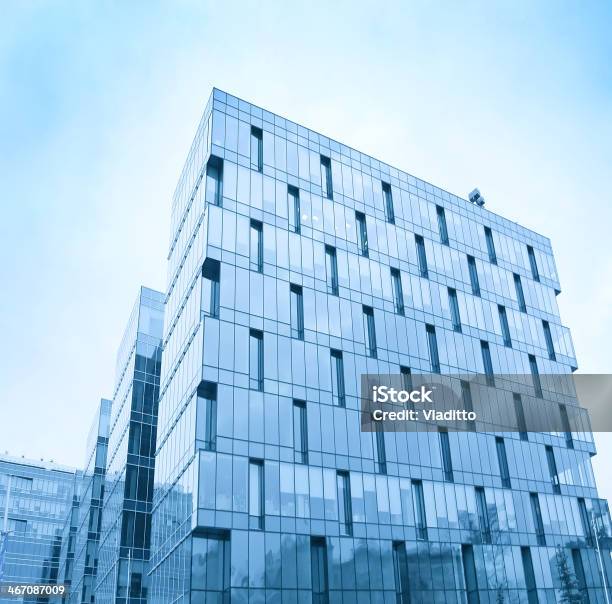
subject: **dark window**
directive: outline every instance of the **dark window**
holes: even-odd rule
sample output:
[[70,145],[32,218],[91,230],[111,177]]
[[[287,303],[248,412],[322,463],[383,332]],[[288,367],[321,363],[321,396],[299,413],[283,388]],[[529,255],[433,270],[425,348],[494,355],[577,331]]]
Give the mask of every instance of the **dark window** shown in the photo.
[[263,133],[261,129],[251,125],[251,168],[261,172],[263,171]]
[[264,511],[264,478],[263,474],[264,468],[262,460],[249,459],[249,528],[254,529],[263,529]]
[[[472,399],[470,383],[465,380],[461,380],[461,388],[462,402],[464,410],[469,413],[473,411],[473,401]],[[467,420],[467,429],[471,431],[475,431],[475,420]]]
[[528,357],[529,361],[530,369],[532,376],[533,385],[536,397],[543,398],[543,395],[537,362],[535,356],[530,354]]
[[532,276],[535,281],[540,281],[539,273],[535,256],[534,250],[532,246],[527,246],[527,248]]
[[461,548],[462,558],[464,577],[466,588],[467,604],[480,604],[475,561],[474,557],[473,546],[468,544],[462,544]]
[[447,226],[444,208],[436,204],[436,210],[439,232],[441,243],[445,245],[449,245],[448,231]]
[[422,540],[427,540],[427,523],[426,519],[424,495],[422,481],[418,480],[413,480],[412,485],[413,501],[415,513],[416,538]]
[[517,299],[518,304],[520,312],[526,312],[526,306],[522,284],[521,279],[519,274],[513,274],[514,281]]
[[223,186],[223,160],[215,156],[211,156],[207,164],[206,173],[206,183],[205,198],[206,202],[212,205],[221,206],[222,204]]
[[454,331],[458,332],[462,332],[460,314],[458,302],[457,293],[454,288],[448,288],[448,295],[451,318],[453,326]]
[[523,405],[521,395],[517,393],[513,393],[513,400],[515,412],[520,439],[524,441],[528,441],[528,437],[525,418]]
[[336,250],[333,246],[325,245],[326,263],[326,272],[328,293],[336,296],[339,294],[338,281],[337,259]]
[[298,339],[303,340],[304,338],[304,322],[303,299],[303,292],[302,287],[294,284],[290,284],[290,309],[291,331],[291,336]]
[[395,600],[396,604],[410,604],[410,598],[409,589],[410,591],[407,559],[405,542],[393,542],[393,561],[395,585],[396,596]]
[[451,452],[448,431],[440,429],[439,435],[444,475],[445,481],[453,482],[453,470]]
[[485,491],[483,487],[475,487],[475,494],[477,513],[482,542],[486,544],[491,543],[491,529],[486,499]]
[[366,354],[373,358],[377,358],[377,350],[375,326],[373,308],[368,306],[362,305],[363,312],[364,328],[366,343]]
[[308,464],[307,418],[307,410],[305,401],[297,400],[293,400],[293,422],[294,442],[295,460],[297,463]]
[[590,600],[586,580],[580,549],[573,548],[571,552],[578,588],[582,597],[582,604],[590,604]]
[[512,347],[512,343],[507,316],[506,308],[502,305],[498,305],[498,311],[499,317],[503,338],[504,345],[507,347]]
[[495,385],[495,381],[493,368],[489,345],[488,341],[481,340],[481,349],[484,371],[486,378],[487,385],[492,387]]
[[552,446],[546,444],[545,449],[550,478],[553,488],[553,492],[560,495],[560,485],[554,452]]
[[496,437],[496,446],[500,475],[503,488],[511,488],[511,484],[507,459],[505,444],[503,437]]
[[423,237],[415,234],[415,242],[416,246],[419,269],[421,277],[428,278],[428,269],[426,253],[424,241]]
[[337,471],[337,484],[338,506],[339,517],[340,533],[348,536],[352,535],[352,512],[349,472]]
[[261,222],[255,220],[251,220],[250,225],[250,269],[259,272],[263,272],[263,226]]
[[426,330],[431,369],[432,373],[440,373],[440,364],[438,350],[436,333],[435,326],[426,323]]
[[330,158],[322,155],[320,156],[321,168],[322,192],[324,197],[326,197],[329,199],[333,199],[333,188],[331,168],[331,163]]
[[250,358],[250,389],[263,391],[264,375],[263,344],[263,332],[251,328],[250,333],[250,348],[249,352]]
[[202,273],[202,310],[207,316],[215,317],[219,317],[220,291],[220,265],[219,261],[208,257],[203,264]]
[[559,409],[560,411],[561,421],[564,433],[567,448],[574,448],[572,433],[570,425],[566,406],[564,404],[560,404]]
[[539,600],[538,599],[537,589],[532,559],[531,552],[529,547],[521,547],[521,557],[526,586],[528,604],[538,604]]
[[204,381],[198,386],[197,393],[197,411],[196,438],[203,444],[202,448],[213,451],[216,450],[217,414],[217,384],[210,382]]
[[467,256],[470,280],[473,295],[480,296],[480,289],[477,269],[476,265],[476,261],[474,257],[470,255]]
[[400,366],[400,372],[402,379],[402,387],[404,390],[411,391],[413,388],[411,370],[409,367],[404,366]]
[[357,241],[360,254],[367,257],[369,253],[367,231],[366,222],[366,218],[364,214],[360,212],[356,212],[355,215],[356,219],[357,235]]
[[543,320],[542,323],[549,359],[556,362],[556,356],[554,348],[552,336],[550,326],[547,320]]
[[540,505],[539,500],[538,493],[532,492],[530,495],[530,500],[532,512],[533,519],[537,540],[538,546],[544,546],[546,545],[544,529]]
[[377,423],[374,431],[375,443],[374,451],[376,471],[382,474],[386,474],[386,453],[384,431],[380,425],[380,423]]
[[289,216],[289,224],[292,231],[299,234],[301,230],[301,213],[300,204],[299,189],[290,185],[289,184],[287,193]]
[[391,277],[395,312],[401,315],[404,315],[404,305],[403,292],[401,280],[401,275],[399,270],[395,268],[391,268]]
[[489,260],[492,264],[497,264],[497,260],[492,231],[490,228],[485,226],[484,229],[487,248]]
[[581,522],[582,527],[584,535],[588,545],[593,545],[593,529],[590,521],[589,516],[584,498],[578,498],[577,500]]
[[384,201],[385,213],[386,218],[387,222],[394,224],[395,222],[395,218],[393,202],[391,187],[389,183],[382,182],[382,189]]
[[312,604],[329,604],[328,587],[328,573],[327,550],[325,539],[322,537],[311,537],[311,572],[312,594]]
[[333,403],[341,407],[345,407],[344,367],[343,369],[343,357],[341,351],[332,349],[331,352],[331,367],[332,387]]

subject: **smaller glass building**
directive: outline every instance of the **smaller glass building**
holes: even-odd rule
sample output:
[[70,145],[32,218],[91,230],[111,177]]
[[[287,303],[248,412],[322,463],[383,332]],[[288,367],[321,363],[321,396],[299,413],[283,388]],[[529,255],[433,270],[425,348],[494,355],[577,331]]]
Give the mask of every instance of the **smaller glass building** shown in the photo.
[[[5,552],[0,558],[0,582],[45,583],[57,583],[63,525],[72,504],[74,470],[50,462],[36,461],[0,455],[0,528],[2,532],[0,547]],[[0,597],[0,602],[19,602],[16,598],[7,599]]]

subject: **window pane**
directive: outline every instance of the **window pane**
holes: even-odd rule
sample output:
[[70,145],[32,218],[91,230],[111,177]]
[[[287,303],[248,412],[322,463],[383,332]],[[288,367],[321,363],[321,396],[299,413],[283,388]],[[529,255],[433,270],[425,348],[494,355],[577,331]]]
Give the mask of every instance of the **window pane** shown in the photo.
[[263,333],[257,330],[252,329],[250,332],[250,348],[249,352],[250,366],[250,389],[263,390]]
[[292,284],[291,283],[290,288],[291,333],[292,337],[304,340],[304,326],[303,303],[303,294],[302,287]]
[[484,227],[486,243],[488,252],[489,260],[492,264],[497,264],[496,252],[495,249],[492,231],[489,227]]
[[506,310],[504,306],[498,304],[498,311],[502,334],[505,347],[512,347],[512,344]]
[[391,267],[391,275],[393,295],[394,300],[395,312],[402,315],[404,314],[404,307],[403,290],[402,288],[400,270]]
[[251,125],[251,147],[250,151],[251,159],[251,168],[260,172],[263,170],[263,133],[261,129]]
[[458,332],[462,332],[460,314],[456,290],[453,288],[448,288],[448,292],[449,304],[451,314],[451,318],[454,330]]
[[334,247],[325,245],[326,261],[326,270],[328,293],[334,295],[338,295],[338,282],[337,263],[336,250]]
[[449,245],[448,233],[446,220],[445,216],[445,212],[444,208],[440,206],[436,206],[436,210],[438,223],[439,233],[440,239],[442,244]]
[[323,196],[329,199],[333,199],[333,189],[331,169],[331,163],[330,158],[322,155],[320,156],[321,164],[321,170],[322,190]]
[[289,223],[291,229],[296,233],[300,233],[301,229],[301,215],[299,191],[297,188],[289,185],[287,197],[288,199]]
[[263,272],[263,226],[261,222],[253,220],[251,220],[250,237],[250,269],[259,272]]
[[391,187],[389,183],[382,182],[382,189],[384,201],[385,211],[386,218],[388,222],[394,224],[395,220],[393,201]]
[[478,276],[475,258],[473,256],[467,255],[470,280],[473,295],[480,296],[480,289]]
[[522,286],[521,277],[517,274],[513,274],[514,281],[517,298],[519,309],[522,312],[526,312],[526,308],[524,294]]
[[426,254],[425,248],[424,241],[423,237],[419,235],[415,235],[415,240],[417,251],[417,255],[420,273],[422,277],[427,278],[428,276],[428,270]]

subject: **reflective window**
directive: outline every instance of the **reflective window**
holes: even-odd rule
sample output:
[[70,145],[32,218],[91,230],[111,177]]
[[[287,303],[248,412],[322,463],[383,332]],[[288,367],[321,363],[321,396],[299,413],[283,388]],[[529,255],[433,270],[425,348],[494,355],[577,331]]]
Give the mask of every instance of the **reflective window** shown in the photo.
[[496,437],[496,446],[499,469],[502,486],[510,489],[511,485],[508,464],[505,445],[504,439],[501,437]]
[[488,341],[481,340],[481,348],[482,360],[484,368],[484,372],[486,376],[487,385],[491,386],[495,386],[495,381],[491,357],[489,345]]
[[311,552],[311,573],[312,595],[312,604],[329,604],[328,585],[328,567],[326,542],[324,537],[311,537],[310,554]]
[[448,431],[440,429],[439,436],[444,475],[445,481],[453,482],[453,469],[450,445]]
[[394,305],[395,307],[395,312],[401,315],[404,315],[404,301],[403,294],[400,271],[395,268],[390,268],[393,294]]
[[337,494],[340,529],[341,534],[348,535],[348,536],[352,535],[352,511],[350,487],[349,475],[348,472],[338,471],[337,474]]
[[582,600],[585,604],[589,604],[590,602],[586,577],[581,555],[580,549],[572,548],[571,553],[572,560],[576,577],[577,584]]
[[556,357],[550,326],[547,320],[542,320],[542,323],[549,359],[556,362]]
[[366,222],[366,218],[364,214],[360,212],[356,212],[355,214],[357,233],[357,241],[359,250],[362,256],[368,256],[369,252]]
[[550,479],[552,484],[554,493],[560,493],[560,485],[556,462],[553,448],[549,445],[545,445],[545,450]]
[[386,221],[393,224],[395,223],[395,217],[394,210],[392,193],[390,184],[382,181],[382,188],[384,203]]
[[593,531],[586,505],[584,498],[579,498],[577,499],[582,529],[588,544],[592,546]]
[[484,228],[486,243],[489,259],[492,264],[497,264],[497,260],[493,236],[492,232],[490,228],[485,226]]
[[[465,380],[461,380],[461,392],[463,408],[467,413],[473,412],[473,402],[471,392],[471,387],[469,382]],[[475,420],[468,420],[467,425],[468,430],[475,431]]]
[[463,544],[461,548],[464,577],[466,588],[467,604],[480,604],[480,600],[478,588],[476,566],[474,556],[473,546],[468,544]]
[[386,474],[386,457],[385,438],[384,431],[378,422],[375,427],[374,435],[375,439],[374,453],[376,470],[379,473]]
[[543,395],[537,362],[537,361],[534,355],[529,354],[528,356],[531,374],[536,397],[543,398]]
[[255,220],[251,220],[250,225],[250,269],[259,272],[263,272],[263,226],[261,222]]
[[251,140],[250,138],[251,146],[250,152],[251,160],[251,168],[260,172],[263,172],[263,133],[261,129],[251,125]]
[[264,471],[263,461],[251,459],[249,462],[249,506],[250,528],[259,529],[263,529],[264,511],[263,484],[263,469]]
[[498,305],[498,312],[502,333],[504,345],[507,347],[512,347],[512,343],[507,316],[506,309],[503,305]]
[[532,276],[534,280],[539,282],[540,280],[538,268],[533,247],[528,245],[527,248]]
[[201,441],[201,448],[212,451],[216,450],[217,416],[217,386],[215,383],[203,381],[198,387],[197,394],[197,414],[196,439]]
[[362,308],[363,312],[364,328],[366,343],[366,355],[376,359],[377,355],[376,334],[375,329],[374,312],[372,307],[363,305]]
[[519,274],[513,274],[513,276],[518,305],[521,312],[526,312],[526,307],[523,289],[521,279]]
[[427,540],[427,523],[425,509],[425,505],[423,487],[422,481],[418,480],[412,480],[413,505],[414,507],[416,533],[417,539]]
[[426,323],[426,330],[431,369],[432,373],[440,373],[440,366],[436,333],[435,326]]
[[343,407],[345,406],[344,369],[342,351],[331,349],[331,365],[332,391],[334,404]]
[[566,444],[567,448],[574,448],[573,439],[568,416],[566,405],[560,404],[559,406],[561,421],[563,427]]
[[395,584],[396,596],[396,604],[410,604],[410,589],[407,558],[406,551],[405,542],[393,542],[393,563]]
[[445,245],[449,245],[448,231],[447,226],[444,207],[436,205],[436,210],[438,225],[440,239],[441,243]]
[[477,510],[479,529],[483,543],[491,543],[491,529],[488,510],[486,500],[485,491],[483,487],[475,487],[476,510]]
[[426,253],[424,241],[423,237],[415,234],[415,241],[420,275],[425,278],[428,278],[428,269]]
[[333,199],[333,188],[331,168],[331,163],[330,158],[322,155],[320,156],[321,172],[321,176],[322,188],[323,196],[329,199]]
[[299,189],[290,185],[288,185],[287,193],[289,217],[289,224],[292,231],[299,234],[301,230],[301,213],[300,204]]
[[303,298],[303,292],[302,287],[294,284],[290,284],[290,299],[291,321],[291,333],[292,337],[302,340],[304,339],[304,321]]
[[294,444],[295,460],[297,463],[308,464],[307,418],[307,411],[306,402],[304,401],[294,399],[293,404],[293,426]]
[[215,156],[211,156],[207,164],[206,173],[206,187],[205,196],[206,202],[212,205],[218,206],[222,206],[223,184],[223,160]]
[[538,545],[542,546],[546,545],[544,528],[541,511],[538,494],[537,492],[531,492],[530,495],[530,501],[531,507],[534,526],[535,528]]
[[520,439],[525,441],[528,440],[528,436],[526,428],[526,424],[523,405],[521,395],[517,393],[513,393],[513,400],[515,412]]
[[453,326],[454,331],[458,332],[462,332],[459,307],[456,290],[453,288],[448,288],[448,295],[451,318]]
[[263,333],[258,330],[250,329],[250,347],[249,351],[250,365],[250,369],[249,373],[250,377],[250,388],[256,390],[263,390],[264,374],[263,343]]
[[219,261],[211,258],[207,258],[204,263],[202,269],[202,310],[204,314],[213,317],[219,317],[220,290],[220,265]]
[[328,293],[336,296],[339,294],[338,283],[338,278],[337,261],[336,250],[333,246],[326,245],[325,248],[326,270],[327,286]]
[[529,547],[521,547],[521,556],[523,569],[523,573],[525,577],[525,581],[527,593],[527,600],[528,604],[538,604],[539,602],[531,552]]
[[480,290],[478,274],[476,264],[475,258],[470,255],[467,256],[468,262],[469,274],[470,278],[470,282],[472,290],[473,295],[480,296]]
[[192,599],[200,601],[225,603],[230,601],[230,540],[229,535],[218,536],[195,536],[191,539],[192,543],[192,550],[189,558],[191,562],[191,589],[193,590]]

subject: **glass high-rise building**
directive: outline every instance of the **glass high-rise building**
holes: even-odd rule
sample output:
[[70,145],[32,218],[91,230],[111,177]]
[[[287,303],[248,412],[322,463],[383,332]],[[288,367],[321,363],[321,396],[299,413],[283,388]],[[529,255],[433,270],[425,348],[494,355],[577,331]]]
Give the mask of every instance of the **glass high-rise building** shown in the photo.
[[[111,400],[102,399],[96,411],[87,439],[84,471],[78,475],[80,479],[77,487],[78,499],[78,507],[73,554],[73,563],[68,601],[75,604],[89,604],[93,601],[98,564],[98,549],[101,526],[101,514],[103,504],[111,406]],[[65,546],[71,551],[68,542]]]
[[612,578],[609,552],[598,553],[596,543],[609,547],[610,525],[607,503],[598,498],[590,458],[596,452],[590,435],[530,434],[362,432],[360,428],[360,375],[365,374],[455,373],[528,374],[571,373],[577,366],[569,331],[561,322],[556,300],[560,287],[549,239],[498,215],[311,130],[216,89],[206,107],[173,198],[159,406],[149,593],[151,603],[349,603],[556,602],[569,588],[592,603],[605,601],[603,575]]
[[149,560],[155,447],[164,303],[164,295],[152,289],[141,287],[117,354],[116,375],[110,420],[98,555],[95,596],[95,602],[142,604],[147,602],[148,585],[147,566]]
[[0,457],[0,602],[48,602],[49,598],[29,596],[9,598],[7,594],[2,594],[2,586],[10,583],[31,584],[57,584],[58,580],[63,524],[72,504],[74,470],[52,462],[36,461],[4,455]]

